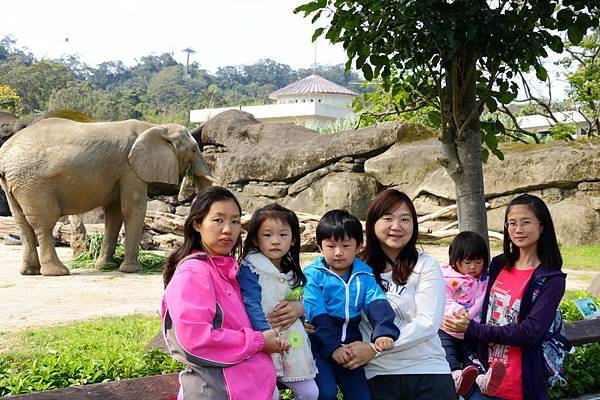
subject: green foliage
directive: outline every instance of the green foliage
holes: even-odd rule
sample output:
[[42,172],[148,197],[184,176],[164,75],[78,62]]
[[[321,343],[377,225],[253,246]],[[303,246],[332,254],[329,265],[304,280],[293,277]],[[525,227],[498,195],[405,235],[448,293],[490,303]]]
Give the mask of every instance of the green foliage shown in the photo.
[[552,139],[557,140],[568,140],[575,137],[578,132],[578,128],[577,124],[573,123],[561,123],[551,126],[550,131]]
[[183,369],[183,365],[176,362],[168,355],[154,349],[148,352],[144,347],[156,333],[160,331],[160,318],[133,315],[125,317],[109,317],[87,322],[79,322],[66,325],[24,330],[20,332],[11,340],[12,344],[9,349],[0,354],[0,396],[11,395],[72,386],[176,372]]
[[[556,386],[550,391],[550,399],[572,398],[587,393],[593,393],[600,390],[600,343],[593,343],[576,347],[574,355],[567,355],[565,362],[565,378],[567,382],[567,386]],[[580,290],[565,297],[559,306],[566,322],[581,320],[582,316],[572,300],[580,298],[594,297],[582,290]],[[600,299],[596,299],[597,303]]]
[[[530,0],[497,2],[476,0],[454,1],[423,0],[419,1],[310,0],[293,10],[321,23],[313,35],[313,40],[323,36],[332,43],[341,43],[347,54],[346,70],[353,66],[361,70],[368,81],[380,78],[384,90],[394,96],[401,91],[409,94],[410,107],[401,103],[398,107],[402,111],[430,106],[439,109],[443,160],[446,170],[455,183],[459,210],[469,205],[473,210],[459,219],[459,230],[473,230],[485,236],[488,230],[485,218],[485,202],[481,161],[493,153],[499,156],[496,121],[489,122],[483,135],[480,118],[485,105],[494,110],[499,104],[510,104],[518,95],[518,86],[514,78],[533,69],[538,79],[547,80],[547,72],[540,61],[548,55],[547,49],[562,53],[563,43],[560,34],[566,32],[576,44],[590,27],[597,26],[600,0],[571,0],[567,2]],[[485,150],[479,142],[485,143]]]
[[296,124],[316,131],[322,134],[329,135],[337,133],[337,132],[353,130],[357,124],[357,118],[353,117],[338,119],[334,121],[325,123],[310,121],[295,121]]
[[[85,251],[78,257],[69,264],[73,268],[94,268],[94,264],[100,254],[103,237],[102,233],[95,233],[88,236],[85,241]],[[138,259],[143,267],[145,272],[155,273],[163,270],[166,257],[158,254],[143,250],[139,251]],[[106,267],[105,270],[112,270],[117,269],[124,259],[124,248],[122,244],[118,244],[113,257],[114,263]]]
[[570,97],[575,103],[584,115],[595,124],[596,135],[600,135],[600,29],[596,26],[593,31],[588,35],[584,37],[578,45],[574,45],[568,44],[567,49],[571,57],[562,61],[569,66],[572,63],[576,63],[577,67],[573,72],[567,75],[570,86]]
[[0,110],[5,110],[17,115],[23,112],[23,108],[20,102],[20,98],[17,93],[15,89],[7,85],[0,84]]

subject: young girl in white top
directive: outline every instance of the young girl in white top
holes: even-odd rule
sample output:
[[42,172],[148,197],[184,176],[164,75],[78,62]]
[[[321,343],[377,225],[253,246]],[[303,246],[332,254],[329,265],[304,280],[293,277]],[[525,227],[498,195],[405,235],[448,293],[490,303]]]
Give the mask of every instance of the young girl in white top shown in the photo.
[[274,203],[255,211],[250,222],[244,245],[238,281],[241,289],[247,313],[255,330],[264,331],[275,328],[291,342],[291,347],[288,353],[272,354],[277,373],[278,380],[293,391],[296,399],[301,400],[306,399],[317,400],[319,393],[318,388],[314,380],[317,371],[307,336],[299,316],[277,323],[271,317],[274,311],[285,307],[296,306],[301,307],[302,289],[306,280],[299,263],[300,245],[300,231],[298,219],[294,212]]

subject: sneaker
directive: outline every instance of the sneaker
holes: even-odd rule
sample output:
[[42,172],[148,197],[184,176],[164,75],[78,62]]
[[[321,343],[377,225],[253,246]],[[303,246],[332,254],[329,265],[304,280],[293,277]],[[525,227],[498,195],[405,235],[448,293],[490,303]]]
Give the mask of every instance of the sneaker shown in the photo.
[[478,368],[472,365],[467,367],[462,370],[458,370],[452,371],[452,377],[453,375],[456,391],[456,393],[461,396],[468,394],[477,377],[479,373]]
[[486,374],[481,374],[476,378],[476,382],[480,389],[482,394],[489,396],[495,396],[497,393],[501,385],[506,373],[506,369],[505,364],[498,360],[494,360],[490,365],[488,370]]

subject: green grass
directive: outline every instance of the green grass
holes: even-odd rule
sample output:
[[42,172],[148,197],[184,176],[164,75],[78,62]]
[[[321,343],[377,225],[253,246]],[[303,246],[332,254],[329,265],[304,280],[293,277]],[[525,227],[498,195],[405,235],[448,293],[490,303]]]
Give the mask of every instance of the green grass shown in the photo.
[[86,322],[78,322],[65,325],[24,330],[17,333],[0,333],[2,343],[0,357],[0,396],[38,391],[99,382],[175,372],[184,368],[169,356],[156,350],[146,351],[146,345],[160,330],[160,318],[133,315],[124,317],[108,317]]
[[561,246],[561,252],[563,259],[563,268],[579,270],[591,270],[600,271],[600,244],[594,244],[596,245],[578,246]]

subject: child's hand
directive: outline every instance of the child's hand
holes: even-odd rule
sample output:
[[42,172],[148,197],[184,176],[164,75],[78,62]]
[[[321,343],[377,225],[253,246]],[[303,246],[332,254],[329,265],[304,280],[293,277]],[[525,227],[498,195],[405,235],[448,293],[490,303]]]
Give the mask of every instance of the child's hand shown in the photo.
[[459,308],[453,312],[454,317],[460,319],[460,318],[468,316],[468,312],[465,308],[461,307]]
[[350,361],[351,357],[351,354],[349,350],[342,346],[340,346],[332,353],[332,357],[335,362],[340,365],[346,364],[346,363]]
[[262,351],[266,353],[277,353],[281,352],[282,344],[278,332],[273,329],[270,329],[263,332],[264,340],[265,340],[263,349]]
[[394,340],[391,338],[383,336],[376,338],[374,345],[375,344],[376,351],[381,352],[386,351],[392,349],[394,345]]
[[279,336],[278,335],[277,340],[279,347],[279,351],[276,352],[281,353],[288,353],[290,348],[291,348],[291,344],[287,338],[283,336]]

